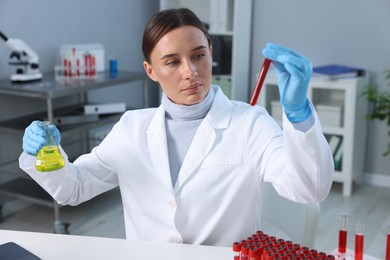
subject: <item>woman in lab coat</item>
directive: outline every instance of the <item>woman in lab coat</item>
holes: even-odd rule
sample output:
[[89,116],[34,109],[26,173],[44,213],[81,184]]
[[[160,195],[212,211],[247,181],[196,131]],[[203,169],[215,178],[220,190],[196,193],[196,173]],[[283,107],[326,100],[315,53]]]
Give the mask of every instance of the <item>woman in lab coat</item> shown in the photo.
[[[330,150],[321,130],[320,124],[313,106],[306,96],[312,68],[308,60],[291,49],[273,44],[268,44],[262,53],[272,61],[278,75],[278,83],[284,110],[283,131],[262,107],[249,105],[243,102],[229,100],[218,86],[211,85],[212,71],[212,46],[209,35],[201,21],[189,9],[173,9],[160,12],[153,16],[146,27],[143,38],[144,68],[149,77],[161,86],[163,93],[160,107],[127,111],[103,141],[88,154],[84,154],[72,163],[68,161],[66,153],[60,148],[67,164],[62,169],[47,173],[37,171],[34,166],[37,152],[43,146],[45,133],[36,121],[26,128],[23,140],[23,151],[19,160],[20,167],[25,171],[62,205],[77,205],[119,185],[123,204],[127,238],[182,243],[229,246],[235,241],[244,238],[260,229],[261,201],[261,182],[271,182],[280,195],[294,201],[305,203],[321,201],[327,196],[332,182],[333,162]],[[53,125],[50,129],[59,145],[60,133]]]

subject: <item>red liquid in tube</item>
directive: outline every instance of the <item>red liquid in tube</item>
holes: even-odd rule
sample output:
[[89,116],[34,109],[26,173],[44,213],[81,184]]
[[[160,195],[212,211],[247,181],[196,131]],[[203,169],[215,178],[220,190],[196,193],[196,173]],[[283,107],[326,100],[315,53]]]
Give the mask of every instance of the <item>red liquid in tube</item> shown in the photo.
[[257,80],[255,88],[250,101],[250,105],[254,106],[257,102],[262,86],[267,73],[270,65],[271,64],[271,60],[266,58],[263,63],[259,76]]
[[363,260],[363,255],[364,239],[364,235],[362,234],[356,234],[355,237],[355,260]]
[[347,242],[347,226],[348,214],[344,212],[339,214],[339,231],[338,250],[338,255],[340,258],[344,258],[345,252],[346,254]]
[[341,253],[346,253],[347,237],[347,230],[339,230],[339,235],[338,248],[338,252]]
[[355,254],[354,259],[357,260],[363,260],[364,244],[364,226],[363,222],[357,222],[355,226]]
[[[387,238],[386,249],[386,253],[385,260],[390,260],[390,230],[389,230],[387,234]],[[390,227],[388,228],[390,229]]]

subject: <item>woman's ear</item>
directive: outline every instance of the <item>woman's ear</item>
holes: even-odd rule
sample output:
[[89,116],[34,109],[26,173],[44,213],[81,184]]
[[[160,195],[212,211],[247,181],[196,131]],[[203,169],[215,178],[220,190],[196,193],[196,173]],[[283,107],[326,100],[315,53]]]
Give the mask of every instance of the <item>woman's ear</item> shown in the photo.
[[144,61],[143,64],[145,71],[150,79],[156,82],[157,82],[157,80],[154,73],[153,69],[150,63],[146,61]]

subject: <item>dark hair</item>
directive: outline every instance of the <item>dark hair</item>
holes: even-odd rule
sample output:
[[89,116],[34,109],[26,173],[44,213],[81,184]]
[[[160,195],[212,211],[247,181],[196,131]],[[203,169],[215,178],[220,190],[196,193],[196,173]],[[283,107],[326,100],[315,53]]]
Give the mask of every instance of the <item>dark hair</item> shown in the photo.
[[160,39],[167,33],[173,30],[186,25],[191,25],[196,27],[202,31],[205,35],[208,41],[209,45],[211,45],[211,39],[207,29],[200,19],[190,10],[186,8],[181,8],[177,9],[166,9],[159,12],[152,16],[145,28],[143,36],[142,49],[144,57],[144,60],[150,63],[150,55],[153,49]]

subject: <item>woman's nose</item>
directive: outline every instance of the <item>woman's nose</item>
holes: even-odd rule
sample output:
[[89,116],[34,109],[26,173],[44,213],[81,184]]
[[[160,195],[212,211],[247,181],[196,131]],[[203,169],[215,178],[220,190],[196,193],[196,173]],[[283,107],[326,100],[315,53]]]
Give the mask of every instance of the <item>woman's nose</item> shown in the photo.
[[188,61],[189,62],[185,62],[183,66],[183,78],[186,79],[192,79],[199,75],[198,74],[196,66],[192,62]]

